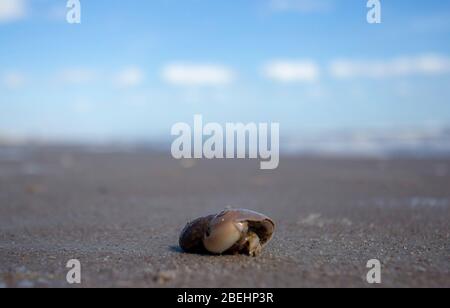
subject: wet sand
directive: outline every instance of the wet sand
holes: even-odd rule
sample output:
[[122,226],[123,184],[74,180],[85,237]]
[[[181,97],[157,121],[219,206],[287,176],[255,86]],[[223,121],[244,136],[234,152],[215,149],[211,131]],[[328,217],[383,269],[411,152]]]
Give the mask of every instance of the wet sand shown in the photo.
[[[0,147],[0,287],[67,287],[65,265],[69,259],[79,259],[82,264],[82,287],[371,287],[366,282],[366,261],[376,258],[382,262],[382,287],[450,287],[450,159],[380,159],[285,157],[281,159],[280,168],[274,171],[260,171],[258,161],[174,161],[166,154],[146,150],[132,151],[113,151],[100,148],[67,148],[45,147],[11,148]],[[182,253],[177,244],[179,232],[190,219],[219,211],[227,206],[243,207],[263,212],[277,221],[277,234],[260,257],[195,255]]]

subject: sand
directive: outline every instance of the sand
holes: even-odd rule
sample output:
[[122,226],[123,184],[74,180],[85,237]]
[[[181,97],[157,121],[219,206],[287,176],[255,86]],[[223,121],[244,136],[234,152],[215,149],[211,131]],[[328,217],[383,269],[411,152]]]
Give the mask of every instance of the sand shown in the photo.
[[[79,259],[82,265],[82,287],[371,287],[366,281],[366,261],[376,258],[382,262],[382,287],[450,287],[450,159],[383,159],[283,157],[279,169],[272,171],[260,171],[258,161],[223,160],[209,161],[174,161],[167,153],[142,149],[34,146],[34,147],[0,147],[0,287],[70,287],[66,280],[66,263],[71,259]],[[227,206],[240,207],[260,211],[272,217],[277,223],[276,235],[260,257],[195,255],[182,253],[178,246],[178,236],[185,223],[194,218],[219,211]]]

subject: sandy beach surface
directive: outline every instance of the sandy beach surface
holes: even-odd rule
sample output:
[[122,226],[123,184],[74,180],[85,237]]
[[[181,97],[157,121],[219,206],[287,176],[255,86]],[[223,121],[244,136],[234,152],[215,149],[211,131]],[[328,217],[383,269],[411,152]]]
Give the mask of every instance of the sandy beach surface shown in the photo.
[[[68,287],[66,263],[71,259],[79,259],[82,265],[82,287],[372,287],[366,283],[367,261],[374,258],[382,261],[382,287],[450,287],[450,159],[382,159],[283,157],[279,169],[272,171],[260,171],[258,161],[221,160],[211,161],[175,161],[167,153],[145,150],[92,147],[0,147],[0,287]],[[182,253],[177,245],[179,232],[189,220],[221,210],[228,206],[257,210],[271,216],[277,223],[276,235],[260,257],[195,255]]]

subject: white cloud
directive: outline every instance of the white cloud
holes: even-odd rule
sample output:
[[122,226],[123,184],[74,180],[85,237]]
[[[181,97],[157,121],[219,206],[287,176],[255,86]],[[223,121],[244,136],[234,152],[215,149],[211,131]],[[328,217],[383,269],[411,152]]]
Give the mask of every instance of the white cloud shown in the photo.
[[93,82],[97,80],[98,80],[99,76],[98,72],[94,70],[86,68],[70,68],[63,70],[58,77],[58,79],[65,83],[72,84],[84,84]]
[[170,64],[165,67],[162,72],[162,76],[165,81],[171,84],[185,86],[219,86],[229,84],[234,80],[235,73],[230,69],[221,65],[195,64],[188,64],[177,63],[173,64]]
[[331,10],[334,5],[332,0],[270,0],[270,6],[271,10],[275,12],[289,12],[310,13],[325,12]]
[[27,2],[24,0],[0,0],[0,23],[3,23],[15,21],[24,18],[27,14],[28,9]]
[[333,62],[330,67],[330,72],[332,76],[342,79],[351,78],[381,78],[402,77],[423,75],[427,76],[449,74],[450,72],[450,58],[448,57],[436,55],[421,55],[423,56],[411,57],[401,57],[391,60],[360,61],[350,60],[338,60]]
[[115,79],[115,83],[120,87],[134,87],[139,85],[143,82],[144,78],[144,73],[140,68],[134,67],[130,67],[125,69],[118,73]]
[[58,80],[64,83],[72,85],[82,85],[99,82],[105,83],[109,83],[115,86],[122,88],[132,87],[140,85],[144,79],[144,71],[137,67],[131,67],[108,74],[97,69],[85,67],[74,67],[61,70],[57,76]]
[[21,87],[25,84],[26,80],[25,75],[20,72],[8,72],[4,74],[3,74],[1,78],[2,84],[7,88],[12,90],[17,89]]
[[289,83],[298,82],[314,82],[318,80],[320,76],[320,69],[316,63],[312,61],[308,60],[304,60],[300,61],[274,61],[266,65],[264,69],[264,74],[269,78],[279,82]]

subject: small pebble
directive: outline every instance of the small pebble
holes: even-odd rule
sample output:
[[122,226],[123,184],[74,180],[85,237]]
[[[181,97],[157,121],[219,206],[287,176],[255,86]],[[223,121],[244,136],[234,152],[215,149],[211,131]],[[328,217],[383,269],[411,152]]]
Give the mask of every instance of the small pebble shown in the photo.
[[423,273],[427,272],[426,268],[425,268],[421,266],[414,266],[414,269],[420,272],[424,272]]
[[164,284],[175,279],[177,275],[176,271],[162,271],[158,273],[155,279],[158,284]]

